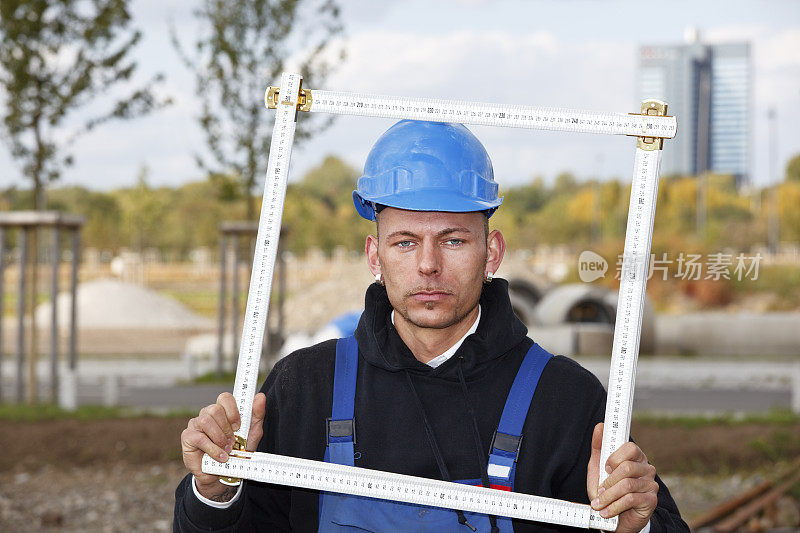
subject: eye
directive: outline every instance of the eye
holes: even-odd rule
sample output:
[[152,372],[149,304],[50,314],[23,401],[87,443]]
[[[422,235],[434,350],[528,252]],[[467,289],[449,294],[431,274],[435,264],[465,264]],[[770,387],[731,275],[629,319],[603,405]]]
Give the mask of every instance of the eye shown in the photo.
[[455,238],[451,238],[444,241],[446,245],[457,246],[464,243],[465,242],[461,239]]
[[402,241],[400,241],[396,243],[397,246],[401,248],[407,248],[411,246],[413,244],[412,241],[406,240]]

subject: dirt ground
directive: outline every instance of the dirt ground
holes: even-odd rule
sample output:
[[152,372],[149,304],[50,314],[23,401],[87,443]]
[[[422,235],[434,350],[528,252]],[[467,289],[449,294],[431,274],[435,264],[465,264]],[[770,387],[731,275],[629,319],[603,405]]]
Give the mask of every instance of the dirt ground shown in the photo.
[[[134,418],[84,421],[70,419],[35,422],[0,422],[0,530],[9,532],[38,530],[47,531],[150,532],[171,530],[174,488],[185,473],[180,457],[178,440],[187,418],[138,417]],[[656,467],[675,498],[686,519],[754,485],[800,454],[800,427],[765,423],[709,424],[694,427],[662,422],[633,423],[632,435]]]

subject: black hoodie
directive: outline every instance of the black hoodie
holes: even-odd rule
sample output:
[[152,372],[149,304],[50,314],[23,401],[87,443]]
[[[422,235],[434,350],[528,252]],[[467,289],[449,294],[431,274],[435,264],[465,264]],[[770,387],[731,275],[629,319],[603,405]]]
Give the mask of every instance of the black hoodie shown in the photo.
[[[435,369],[417,360],[399,336],[390,319],[391,307],[385,289],[373,283],[366,292],[365,309],[355,333],[359,346],[355,410],[356,432],[356,466],[437,479],[443,479],[424,429],[423,415],[427,417],[452,480],[481,479],[481,466],[476,450],[475,427],[459,381],[459,365],[466,380],[468,400],[473,408],[484,455],[497,425],[509,390],[525,354],[533,341],[526,336],[527,328],[514,314],[509,301],[507,281],[497,278],[483,287],[481,320],[475,333],[466,338],[454,356]],[[566,356],[554,356],[543,371],[524,425],[514,491],[588,504],[586,479],[593,429],[604,417],[606,393],[597,377]],[[331,416],[335,343],[334,339],[293,353],[277,363],[261,389],[267,395],[267,411],[259,451],[323,461],[326,440],[325,419]],[[200,502],[192,492],[190,475],[176,489],[174,531],[317,531],[319,491],[246,481],[242,496],[227,510],[217,510]],[[651,518],[651,532],[689,531],[665,485],[656,477],[659,484],[658,506]],[[570,528],[513,519],[514,532],[574,530]],[[425,414],[419,410],[406,374],[410,375]]]

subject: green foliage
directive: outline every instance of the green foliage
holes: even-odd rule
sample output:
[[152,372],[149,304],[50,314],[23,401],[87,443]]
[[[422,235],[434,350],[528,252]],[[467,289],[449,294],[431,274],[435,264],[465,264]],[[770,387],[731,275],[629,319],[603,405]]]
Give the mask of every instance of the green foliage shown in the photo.
[[800,450],[800,438],[791,432],[781,428],[771,430],[769,434],[752,440],[748,442],[748,446],[761,454],[767,459],[771,461],[776,462],[786,457],[796,456],[797,451]]
[[793,157],[789,161],[786,168],[786,181],[800,182],[800,152]]
[[574,192],[579,188],[575,176],[569,172],[563,172],[557,175],[553,188],[553,195],[557,196],[562,195],[568,195]]
[[[143,169],[135,186],[108,192],[90,191],[80,187],[57,188],[50,192],[50,201],[53,208],[86,216],[87,220],[83,230],[83,239],[85,246],[116,250],[121,247],[139,250],[154,248],[185,258],[191,249],[202,246],[216,247],[218,243],[218,226],[222,221],[243,219],[245,212],[244,199],[221,202],[217,194],[217,186],[211,181],[191,182],[176,188],[163,187],[153,188],[147,183],[146,173]],[[12,209],[20,209],[15,203],[25,201],[20,194],[8,195]]]
[[761,413],[735,414],[731,413],[708,416],[702,415],[688,415],[670,416],[641,413],[634,414],[634,418],[638,423],[653,425],[660,427],[671,426],[677,426],[689,429],[719,425],[731,426],[758,423],[780,427],[796,427],[800,422],[800,415],[793,413],[787,409],[773,409],[773,410]]
[[72,111],[89,105],[98,97],[108,94],[112,88],[130,81],[137,65],[128,57],[141,38],[141,33],[130,28],[131,19],[127,0],[4,0],[0,5],[0,38],[4,44],[0,49],[0,87],[4,95],[6,110],[2,126],[13,157],[21,162],[23,173],[33,181],[33,208],[45,209],[44,187],[59,176],[63,168],[72,164],[73,157],[64,151],[76,137],[109,120],[133,118],[147,113],[168,102],[158,100],[153,93],[153,85],[162,79],[157,75],[143,87],[132,90],[126,98],[113,100],[108,110],[89,119],[64,142],[56,140],[64,136],[63,126]]
[[[11,422],[36,422],[48,420],[74,419],[84,421],[103,419],[112,419],[144,416],[144,411],[118,407],[108,407],[93,405],[80,406],[74,411],[69,411],[52,404],[27,405],[23,404],[10,404],[2,403],[0,407],[0,420]],[[182,418],[188,416],[195,416],[197,412],[183,411],[174,411],[163,413],[159,416]]]
[[115,249],[121,246],[126,246],[130,244],[122,232],[123,208],[112,194],[87,190],[85,187],[71,187],[55,189],[51,192],[49,200],[50,208],[56,210],[73,213],[79,213],[87,218],[82,232],[84,241],[94,247]]
[[[183,259],[191,249],[202,246],[217,249],[221,221],[245,220],[248,208],[239,177],[231,174],[210,174],[207,180],[188,183],[176,188],[149,186],[146,169],[142,169],[134,186],[107,192],[90,191],[79,186],[51,190],[50,201],[54,208],[87,216],[83,242],[88,246],[115,250],[122,246],[134,249],[155,248]],[[529,249],[542,244],[588,246],[609,259],[622,252],[631,185],[620,181],[579,183],[565,173],[557,185],[547,186],[542,178],[502,191],[504,203],[490,221],[490,227],[503,231],[510,249]],[[767,202],[758,207],[750,198],[739,194],[727,176],[711,176],[707,187],[708,237],[704,240],[696,236],[697,179],[687,177],[660,180],[652,253],[680,250],[702,254],[722,251],[726,246],[743,253],[766,240]],[[363,250],[365,234],[374,233],[374,225],[357,215],[351,198],[359,172],[335,156],[329,156],[298,181],[289,183],[282,222],[288,231],[282,242],[286,250],[301,254],[312,247],[329,252],[339,246],[358,252]],[[778,305],[783,308],[799,300],[797,270],[761,265],[758,280],[731,281],[734,292],[773,291],[786,300]],[[777,193],[782,241],[800,241],[800,182],[781,182]],[[23,209],[31,205],[31,191],[12,188],[0,192],[0,205],[5,209]],[[600,228],[600,242],[594,241],[594,228]],[[654,282],[647,290],[657,290]]]
[[340,159],[329,155],[318,167],[308,172],[300,182],[292,185],[288,188],[283,222],[285,227],[289,230],[285,246],[288,250],[299,253],[311,247],[317,247],[329,252],[339,245],[351,250],[363,250],[365,236],[374,230],[374,225],[360,217],[353,206],[352,192],[355,188],[359,173]]
[[[205,29],[194,44],[194,56],[187,54],[172,31],[173,43],[186,65],[196,73],[196,94],[203,100],[199,122],[206,134],[206,144],[215,163],[198,154],[195,159],[203,170],[218,172],[219,168],[240,178],[241,193],[247,198],[247,219],[255,219],[257,215],[253,191],[266,170],[274,114],[267,120],[263,111],[263,95],[269,84],[277,84],[293,47],[304,46],[298,68],[307,88],[320,87],[333,65],[328,52],[330,40],[342,31],[338,7],[333,0],[279,1],[261,0],[204,0],[195,15]],[[333,117],[306,116],[297,121],[296,146],[314,132],[330,124]]]

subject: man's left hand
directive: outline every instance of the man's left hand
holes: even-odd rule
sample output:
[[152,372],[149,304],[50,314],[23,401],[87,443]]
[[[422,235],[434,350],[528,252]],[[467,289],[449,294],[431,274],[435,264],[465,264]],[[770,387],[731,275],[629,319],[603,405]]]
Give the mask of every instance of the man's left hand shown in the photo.
[[587,471],[587,490],[593,509],[601,511],[601,515],[607,518],[620,515],[616,533],[638,533],[646,526],[657,505],[657,496],[659,485],[655,482],[656,468],[648,463],[646,456],[634,442],[627,442],[609,456],[605,468],[610,474],[599,488],[599,466],[603,433],[603,423],[598,423],[595,428],[592,439],[590,458]]

